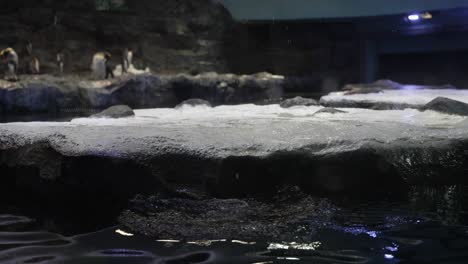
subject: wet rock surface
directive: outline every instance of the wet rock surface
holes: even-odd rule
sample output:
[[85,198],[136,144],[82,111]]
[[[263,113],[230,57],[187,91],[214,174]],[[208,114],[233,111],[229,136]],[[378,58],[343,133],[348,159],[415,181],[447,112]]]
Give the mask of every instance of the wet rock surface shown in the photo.
[[308,98],[299,97],[295,97],[295,98],[284,100],[284,101],[280,103],[280,106],[284,108],[288,108],[296,106],[313,106],[318,105],[318,102],[316,100]]
[[190,240],[199,240],[234,239],[272,241],[309,241],[311,232],[307,220],[311,218],[328,218],[337,209],[324,199],[314,199],[302,193],[298,187],[290,187],[281,190],[272,199],[263,201],[258,199],[217,199],[195,200],[163,198],[155,196],[147,197],[139,196],[132,201],[132,209],[123,212],[119,218],[119,222],[134,232],[158,238]]
[[[423,186],[411,188],[404,196],[391,194],[376,200],[376,197],[368,199],[335,196],[326,198],[304,194],[298,186],[287,186],[280,189],[271,198],[219,199],[209,198],[197,200],[178,199],[159,196],[138,196],[132,200],[130,208],[120,214],[119,221],[125,230],[155,238],[162,241],[175,240],[207,247],[214,243],[222,241],[238,241],[248,246],[253,241],[266,241],[270,243],[266,254],[270,256],[292,255],[301,256],[318,256],[327,255],[329,239],[336,241],[334,234],[344,238],[362,241],[375,249],[375,239],[385,237],[403,244],[423,243],[404,239],[409,236],[442,238],[448,233],[435,234],[441,226],[436,222],[443,222],[445,227],[458,225],[462,221],[464,213],[459,210],[466,207],[462,201],[466,201],[465,186],[443,186],[435,187]],[[342,241],[344,245],[348,248],[350,242]],[[434,233],[423,233],[433,228]],[[414,234],[408,236],[409,229]]]
[[78,114],[99,112],[109,107],[117,105],[127,105],[133,109],[144,108],[173,107],[185,100],[192,98],[204,99],[214,105],[228,104],[252,103],[257,101],[274,99],[282,96],[282,89],[283,77],[264,73],[253,75],[240,75],[207,73],[195,76],[181,74],[177,75],[156,75],[148,74],[137,76],[130,76],[108,80],[93,81],[77,76],[57,77],[49,75],[31,76],[21,76],[21,81],[16,83],[0,81],[0,114],[33,113],[73,113]]
[[133,110],[129,107],[125,105],[119,105],[117,106],[113,106],[97,114],[91,116],[91,117],[98,118],[105,118],[103,117],[112,118],[118,118],[134,116],[135,114]]
[[423,111],[431,110],[440,112],[448,114],[452,114],[459,115],[468,116],[468,104],[462,102],[447,98],[442,97],[438,97],[427,104],[423,107],[420,109]]

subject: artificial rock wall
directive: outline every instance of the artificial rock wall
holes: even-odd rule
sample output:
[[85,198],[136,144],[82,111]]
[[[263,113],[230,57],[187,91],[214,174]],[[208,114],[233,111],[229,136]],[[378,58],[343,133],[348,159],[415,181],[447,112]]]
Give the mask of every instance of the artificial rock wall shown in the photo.
[[[64,48],[68,59],[68,71],[78,72],[88,70],[93,52],[108,50],[115,56],[114,63],[119,63],[119,57],[123,47],[132,47],[136,52],[136,65],[142,67],[149,67],[156,72],[184,72],[225,71],[225,65],[221,55],[225,44],[231,42],[223,41],[233,22],[229,14],[221,4],[208,0],[146,0],[128,1],[127,8],[113,11],[97,11],[93,0],[19,0],[12,3],[8,3],[0,14],[0,47],[13,46],[24,59],[26,41],[32,41],[35,52],[42,62],[44,71],[54,70],[55,64],[55,54],[58,49]],[[55,16],[58,20],[55,24]]]
[[[333,89],[346,83],[359,82],[359,65],[360,48],[359,39],[352,25],[344,23],[335,23],[316,21],[294,21],[284,22],[272,20],[260,22],[244,21],[234,21],[228,11],[217,0],[142,0],[128,1],[124,10],[104,11],[97,11],[94,0],[18,0],[4,4],[0,14],[0,47],[13,46],[24,59],[26,40],[32,40],[35,52],[42,62],[44,72],[53,72],[55,68],[55,52],[61,48],[65,49],[68,61],[67,72],[88,72],[92,54],[97,51],[108,50],[115,56],[114,63],[118,63],[121,50],[124,46],[132,47],[136,52],[136,63],[139,68],[149,66],[155,73],[198,73],[212,71],[223,73],[228,72],[242,74],[249,74],[266,71],[276,74],[291,76],[307,76],[308,80],[304,84],[299,79],[296,86],[290,88],[297,91],[320,89],[327,85]],[[58,23],[54,24],[55,15]]]

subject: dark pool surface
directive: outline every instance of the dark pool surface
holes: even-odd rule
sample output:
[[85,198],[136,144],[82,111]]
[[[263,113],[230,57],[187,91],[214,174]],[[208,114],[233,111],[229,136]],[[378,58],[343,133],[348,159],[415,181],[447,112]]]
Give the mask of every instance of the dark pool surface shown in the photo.
[[[242,241],[242,239],[231,241],[179,241],[163,237],[155,239],[133,234],[124,227],[116,226],[106,228],[82,226],[80,218],[61,219],[62,224],[51,218],[40,216],[35,219],[11,214],[12,210],[4,209],[0,215],[0,263],[175,263],[348,263],[468,263],[468,223],[466,187],[452,187],[438,188],[420,188],[412,190],[408,198],[403,200],[384,199],[376,201],[359,201],[347,199],[337,199],[333,202],[339,209],[328,219],[307,219],[308,223],[315,227],[309,242],[301,244],[291,241]],[[86,234],[76,234],[71,226],[82,232],[87,229]]]

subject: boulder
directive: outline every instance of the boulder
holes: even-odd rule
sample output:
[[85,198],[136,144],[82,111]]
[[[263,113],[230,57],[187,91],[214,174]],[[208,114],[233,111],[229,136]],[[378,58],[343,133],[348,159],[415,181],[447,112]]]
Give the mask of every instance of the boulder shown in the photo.
[[450,114],[468,116],[468,104],[466,103],[451,99],[443,97],[437,97],[437,98],[428,103],[420,109],[423,111],[430,110],[431,110],[443,113]]
[[288,108],[296,106],[314,106],[319,105],[317,101],[313,99],[308,98],[304,98],[299,96],[291,99],[287,99],[280,103],[280,106],[283,108]]
[[121,118],[126,117],[135,116],[135,114],[133,110],[129,107],[125,105],[116,105],[118,106],[113,106],[97,114],[91,116],[91,117],[98,118]]
[[207,101],[202,99],[195,98],[193,99],[189,99],[184,101],[175,107],[176,108],[180,108],[184,106],[206,106],[210,107],[212,106],[210,102]]

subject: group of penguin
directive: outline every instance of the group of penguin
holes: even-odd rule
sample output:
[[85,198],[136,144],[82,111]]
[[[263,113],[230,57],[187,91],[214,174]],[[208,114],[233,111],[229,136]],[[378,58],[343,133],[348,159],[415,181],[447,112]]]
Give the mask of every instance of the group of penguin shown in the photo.
[[[114,78],[114,74],[109,62],[112,56],[109,52],[99,52],[94,54],[91,66],[91,70],[95,79],[103,79]],[[18,81],[19,56],[13,48],[9,47],[0,51],[0,58],[6,67],[4,77],[5,80],[10,81]],[[40,74],[40,64],[39,59],[33,55],[32,43],[28,43],[26,46],[28,57],[26,69],[28,74]],[[128,48],[124,48],[122,55],[122,73],[128,72],[133,60],[133,51]],[[59,51],[56,57],[56,61],[59,74],[63,74],[65,61],[65,56],[63,52]]]

